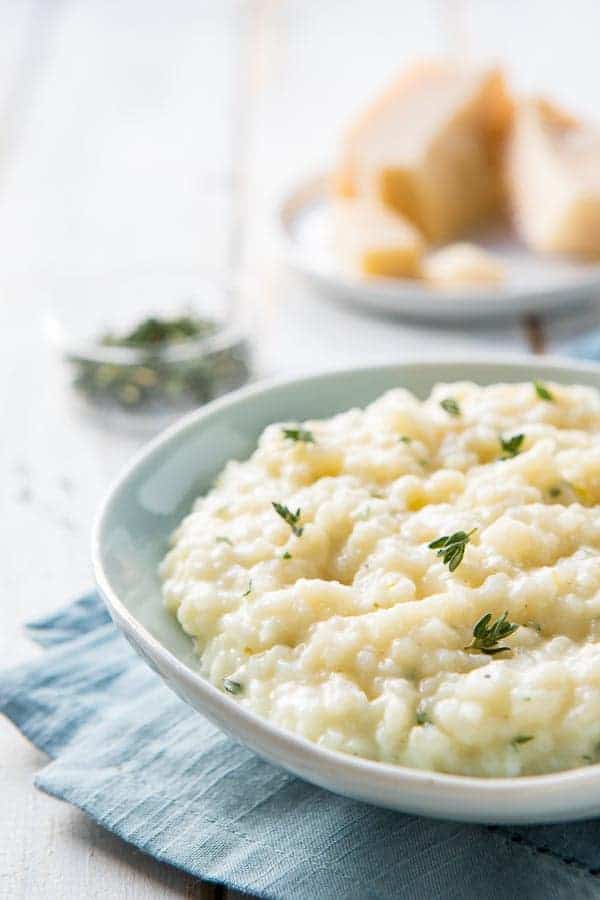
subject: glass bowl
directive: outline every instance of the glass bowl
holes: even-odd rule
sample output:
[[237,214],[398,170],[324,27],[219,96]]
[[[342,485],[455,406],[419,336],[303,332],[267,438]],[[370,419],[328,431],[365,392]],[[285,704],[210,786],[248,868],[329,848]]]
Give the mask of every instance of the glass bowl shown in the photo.
[[46,332],[66,363],[68,379],[79,400],[87,408],[121,423],[157,427],[185,412],[246,383],[250,372],[250,353],[239,310],[240,286],[228,279],[204,278],[184,289],[185,281],[180,278],[160,291],[160,279],[152,279],[152,291],[143,288],[138,279],[115,282],[105,279],[86,287],[75,302],[70,291],[61,297],[62,303],[52,303],[46,318]]

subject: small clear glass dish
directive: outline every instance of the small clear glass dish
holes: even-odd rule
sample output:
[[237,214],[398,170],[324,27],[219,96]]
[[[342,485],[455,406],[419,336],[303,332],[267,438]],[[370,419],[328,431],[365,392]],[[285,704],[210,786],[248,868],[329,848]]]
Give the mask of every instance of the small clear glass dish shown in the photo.
[[212,278],[185,290],[171,283],[158,298],[154,279],[152,292],[124,281],[103,283],[101,305],[91,299],[88,284],[76,304],[63,296],[61,305],[53,304],[46,318],[46,332],[66,363],[69,381],[80,401],[90,409],[127,424],[158,426],[245,383],[250,373],[249,347],[238,314],[239,286],[227,281]]

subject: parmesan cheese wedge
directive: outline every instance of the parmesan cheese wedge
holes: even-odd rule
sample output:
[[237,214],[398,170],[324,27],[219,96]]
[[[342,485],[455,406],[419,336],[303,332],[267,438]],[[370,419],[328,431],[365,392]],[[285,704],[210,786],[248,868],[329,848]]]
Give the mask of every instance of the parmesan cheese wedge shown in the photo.
[[458,243],[448,245],[432,253],[425,261],[423,267],[424,277],[433,285],[440,288],[450,288],[474,285],[496,285],[501,283],[505,276],[503,265],[490,253],[477,245],[466,243]]
[[387,210],[379,204],[365,201],[338,199],[334,205],[335,248],[342,267],[349,273],[377,276],[417,278],[420,273],[420,265],[425,245],[417,230],[400,216]]
[[516,229],[524,241],[537,251],[569,254],[592,259],[600,259],[600,131],[582,124],[544,100],[529,100],[518,104],[506,154],[506,181]]
[[368,109],[346,136],[335,180],[335,190],[339,196],[376,198],[416,226],[430,242],[448,242],[492,216],[501,207],[500,146],[510,122],[512,106],[507,94],[502,74],[498,70],[478,71],[452,62],[416,64]]

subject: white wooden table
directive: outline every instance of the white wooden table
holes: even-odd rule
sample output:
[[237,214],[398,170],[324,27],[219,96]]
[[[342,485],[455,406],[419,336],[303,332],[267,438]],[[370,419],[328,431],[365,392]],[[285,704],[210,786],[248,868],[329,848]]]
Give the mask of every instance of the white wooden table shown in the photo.
[[[257,0],[245,3],[226,0],[3,0],[0,4],[0,396],[0,588],[1,594],[0,665],[17,663],[38,653],[22,633],[22,622],[50,610],[90,588],[89,537],[91,517],[108,483],[139,444],[139,438],[106,431],[79,415],[63,385],[57,361],[44,342],[41,325],[47,289],[61,278],[93,279],[108,272],[148,273],[159,278],[195,267],[246,267],[260,287],[244,298],[251,310],[259,374],[303,372],[328,367],[398,360],[407,349],[555,349],[600,319],[596,311],[551,322],[495,324],[492,329],[439,330],[368,317],[325,302],[285,275],[276,261],[269,219],[273,201],[290,181],[327,164],[340,123],[409,56],[463,46],[507,58],[523,87],[548,86],[563,101],[599,115],[597,37],[600,11],[594,0],[555,4],[536,2],[473,3],[457,21],[461,5],[451,0],[403,4],[386,0]],[[81,813],[34,790],[31,780],[45,761],[4,719],[0,723],[0,898],[119,898],[214,897],[226,894],[153,862],[89,822]],[[87,303],[84,289],[74,302]]]

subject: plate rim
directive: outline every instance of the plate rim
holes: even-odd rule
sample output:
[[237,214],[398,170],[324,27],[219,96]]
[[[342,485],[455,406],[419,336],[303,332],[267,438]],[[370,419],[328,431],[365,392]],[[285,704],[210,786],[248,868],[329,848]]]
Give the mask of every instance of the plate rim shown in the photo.
[[[295,387],[330,378],[396,371],[416,362],[427,368],[448,365],[492,367],[498,365],[514,366],[518,372],[538,368],[600,376],[600,364],[549,356],[537,357],[522,353],[474,355],[467,360],[460,354],[405,355],[398,363],[373,366],[339,368],[307,375],[266,380],[237,390],[186,415],[163,431],[138,451],[110,486],[95,516],[92,531],[92,563],[96,584],[113,620],[148,664],[149,659],[161,661],[160,674],[165,681],[163,670],[173,671],[181,682],[202,701],[202,713],[223,729],[223,720],[233,722],[236,738],[262,756],[307,780],[343,794],[395,809],[415,809],[415,803],[402,807],[395,796],[404,785],[425,795],[424,815],[473,822],[511,823],[568,821],[595,815],[600,808],[600,763],[547,774],[491,778],[435,772],[371,760],[324,748],[293,732],[289,732],[238,704],[178,658],[136,618],[117,594],[104,567],[102,545],[104,531],[114,504],[134,473],[177,438],[199,426],[205,421],[248,398],[282,388]],[[526,794],[527,804],[534,807],[532,814],[512,813],[509,809]],[[348,784],[358,785],[356,790],[331,788],[329,779],[341,774]],[[390,796],[390,801],[372,799],[377,791],[368,789],[373,781],[382,797]],[[322,782],[308,769],[329,772],[329,777]],[[503,800],[486,815],[485,803]],[[252,732],[252,738],[239,737],[239,722],[243,732]],[[447,811],[453,804],[459,804],[452,816]],[[566,801],[560,802],[557,796],[567,791]],[[590,805],[594,787],[598,798]],[[541,812],[545,800],[548,810]]]

